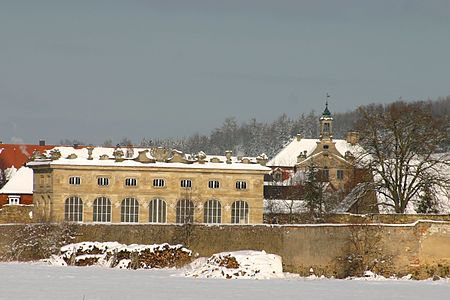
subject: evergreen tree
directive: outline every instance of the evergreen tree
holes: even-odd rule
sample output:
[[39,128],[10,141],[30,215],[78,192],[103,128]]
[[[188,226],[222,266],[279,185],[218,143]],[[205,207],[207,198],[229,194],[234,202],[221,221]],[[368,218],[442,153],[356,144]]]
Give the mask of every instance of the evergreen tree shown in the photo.
[[307,175],[306,173],[305,192],[304,199],[309,212],[311,217],[321,217],[324,211],[324,183],[320,179],[320,174],[318,169],[312,162],[308,168]]
[[435,214],[439,212],[437,206],[437,201],[431,189],[429,184],[426,184],[422,189],[421,193],[419,196],[418,207],[417,205],[416,212],[419,213],[426,213]]

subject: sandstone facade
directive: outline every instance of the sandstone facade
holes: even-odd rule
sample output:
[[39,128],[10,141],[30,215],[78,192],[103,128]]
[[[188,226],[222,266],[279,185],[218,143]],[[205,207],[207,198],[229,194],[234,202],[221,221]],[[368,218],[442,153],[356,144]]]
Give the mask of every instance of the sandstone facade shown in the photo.
[[179,155],[176,162],[170,162],[170,158],[147,158],[144,164],[137,159],[100,159],[80,157],[74,153],[66,158],[51,159],[41,158],[28,164],[34,169],[34,216],[39,221],[56,221],[133,223],[263,223],[263,177],[270,169],[255,163],[242,163],[230,158],[219,158],[202,161],[193,161],[183,162]]

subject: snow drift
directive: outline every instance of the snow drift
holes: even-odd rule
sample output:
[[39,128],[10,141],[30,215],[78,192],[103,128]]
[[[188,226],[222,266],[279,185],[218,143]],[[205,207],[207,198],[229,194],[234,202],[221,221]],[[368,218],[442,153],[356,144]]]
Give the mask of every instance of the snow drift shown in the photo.
[[261,279],[284,278],[284,275],[282,269],[282,260],[280,256],[272,254],[268,254],[264,251],[249,251],[224,252],[213,255],[205,261],[200,260],[194,261],[191,265],[192,270],[185,273],[186,277],[205,278],[218,278],[235,279],[239,278],[252,279]]

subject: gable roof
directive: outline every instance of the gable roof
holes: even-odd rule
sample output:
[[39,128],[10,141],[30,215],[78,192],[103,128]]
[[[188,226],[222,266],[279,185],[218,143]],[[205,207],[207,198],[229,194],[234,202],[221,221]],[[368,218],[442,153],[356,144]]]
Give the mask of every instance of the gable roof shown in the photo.
[[33,169],[26,167],[21,167],[5,185],[0,190],[0,194],[33,194]]
[[54,148],[56,146],[50,145],[42,146],[30,144],[0,144],[0,169],[4,170],[9,168],[14,167],[18,169],[26,164],[29,159],[35,150],[37,150],[42,153],[46,150]]
[[[317,147],[318,143],[320,143],[320,139],[301,139],[293,138],[289,143],[268,162],[266,166],[294,167],[297,163],[297,156],[305,151],[308,158],[314,151]],[[337,151],[344,157],[347,151],[354,153],[361,150],[360,145],[353,145],[342,139],[333,139]]]

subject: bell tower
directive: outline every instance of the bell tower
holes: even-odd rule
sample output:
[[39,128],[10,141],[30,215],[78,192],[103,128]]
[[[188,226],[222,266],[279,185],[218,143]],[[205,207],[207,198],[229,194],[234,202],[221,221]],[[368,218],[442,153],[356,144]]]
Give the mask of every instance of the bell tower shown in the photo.
[[330,97],[328,93],[327,92],[326,106],[320,118],[320,140],[327,140],[331,141],[332,139],[333,119],[331,113],[328,108],[328,98]]

